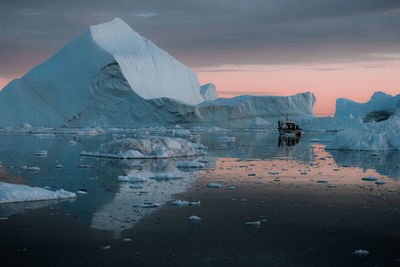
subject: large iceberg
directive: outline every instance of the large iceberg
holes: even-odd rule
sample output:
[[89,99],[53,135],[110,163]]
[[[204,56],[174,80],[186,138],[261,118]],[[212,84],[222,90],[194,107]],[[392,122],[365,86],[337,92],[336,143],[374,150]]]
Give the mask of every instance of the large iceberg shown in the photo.
[[348,99],[342,98],[338,98],[336,101],[336,106],[335,117],[347,117],[351,116],[364,118],[368,113],[376,111],[383,111],[383,110],[394,113],[393,112],[400,100],[400,94],[394,96],[379,91],[374,93],[369,101],[365,103],[359,103]]
[[198,123],[226,127],[248,127],[256,118],[278,120],[287,114],[292,117],[314,117],[313,108],[315,101],[314,95],[308,92],[291,96],[241,96],[233,98],[218,98],[214,84],[208,84],[200,87],[197,75],[187,67],[130,28],[125,22],[117,18],[110,22],[90,27],[82,36],[68,44],[50,59],[36,67],[20,79],[13,80],[0,93],[0,127],[11,127],[24,124],[28,124],[34,127],[135,127]]
[[110,22],[90,27],[82,36],[68,44],[52,57],[32,70],[20,79],[12,80],[0,93],[0,127],[14,126],[24,123],[28,123],[33,126],[41,126],[52,127],[61,126],[74,115],[81,111],[91,93],[90,87],[96,75],[110,64],[117,64],[131,91],[144,99],[167,97],[183,103],[193,105],[205,101],[200,93],[200,86],[196,74],[187,67],[159,48],[149,40],[139,35],[120,19],[116,18]]

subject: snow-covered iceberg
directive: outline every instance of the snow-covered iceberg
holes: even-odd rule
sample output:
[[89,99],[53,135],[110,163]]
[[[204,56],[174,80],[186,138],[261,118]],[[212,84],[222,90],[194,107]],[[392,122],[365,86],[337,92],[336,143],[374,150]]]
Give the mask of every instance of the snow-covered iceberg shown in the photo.
[[56,191],[52,191],[37,187],[31,187],[26,185],[5,183],[0,181],[0,204],[3,203],[19,202],[32,201],[46,200],[57,199],[72,198],[76,197],[76,194],[62,189]]
[[393,112],[400,100],[400,94],[393,96],[380,91],[374,93],[369,101],[365,103],[359,103],[348,99],[342,98],[338,98],[336,101],[336,106],[335,117],[349,117],[350,115],[354,117],[359,117],[364,118],[369,112],[386,110],[385,111]]
[[[0,127],[14,126],[24,123],[28,123],[33,126],[39,126],[54,127],[61,126],[69,119],[81,111],[91,93],[90,87],[97,74],[111,64],[117,64],[130,90],[144,99],[149,99],[167,97],[183,103],[194,105],[204,101],[200,91],[197,75],[186,66],[176,60],[149,40],[139,35],[120,19],[116,18],[110,22],[90,27],[82,36],[68,44],[48,60],[34,68],[20,79],[12,80],[0,93]],[[112,79],[103,82],[113,83]],[[110,91],[108,95],[112,96],[114,92]]]
[[281,117],[288,114],[292,117],[314,117],[313,108],[316,99],[312,93],[304,93],[291,96],[241,96],[233,98],[218,98],[214,84],[208,84],[201,87],[196,74],[153,43],[137,33],[121,20],[117,18],[110,22],[92,26],[80,37],[68,44],[51,58],[33,69],[20,79],[12,80],[0,93],[0,127],[13,127],[17,125],[28,124],[34,127],[123,127],[130,128],[148,126],[160,126],[189,123],[203,123],[213,126],[248,127],[255,118],[267,119]]
[[346,129],[338,133],[332,142],[327,145],[327,149],[354,150],[400,150],[400,117],[396,114],[387,120],[380,122],[373,122],[361,124],[360,127],[354,127]]

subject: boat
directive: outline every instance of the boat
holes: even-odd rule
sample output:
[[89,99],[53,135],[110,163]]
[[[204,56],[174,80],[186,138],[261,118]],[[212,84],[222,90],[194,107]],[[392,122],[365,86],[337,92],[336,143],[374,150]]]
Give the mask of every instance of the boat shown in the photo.
[[280,135],[291,135],[295,136],[300,137],[302,133],[302,129],[293,121],[288,119],[288,115],[286,115],[286,120],[282,121],[279,120],[278,123],[278,130]]

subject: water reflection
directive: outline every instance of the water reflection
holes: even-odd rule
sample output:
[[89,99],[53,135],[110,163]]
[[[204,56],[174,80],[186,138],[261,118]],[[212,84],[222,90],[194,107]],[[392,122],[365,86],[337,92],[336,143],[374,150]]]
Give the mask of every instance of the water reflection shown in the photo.
[[301,137],[296,137],[298,136],[293,137],[291,136],[287,136],[279,135],[278,142],[278,147],[287,146],[293,146],[297,145],[300,141]]

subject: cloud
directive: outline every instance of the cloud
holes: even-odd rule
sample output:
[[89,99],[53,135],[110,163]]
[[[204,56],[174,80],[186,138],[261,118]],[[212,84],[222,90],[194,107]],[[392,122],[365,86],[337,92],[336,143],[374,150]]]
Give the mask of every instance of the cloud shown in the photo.
[[[0,71],[0,75],[7,76],[13,73],[25,71],[53,54],[68,42],[78,37],[91,25],[105,22],[117,17],[121,17],[138,32],[153,41],[171,54],[192,67],[204,69],[215,65],[274,64],[323,63],[373,60],[372,55],[391,55],[400,53],[400,35],[392,33],[400,32],[400,1],[396,0],[301,0],[169,0],[143,0],[133,1],[117,0],[113,2],[102,0],[71,0],[67,2],[48,0],[36,1],[22,0],[0,2]],[[24,57],[29,59],[24,62]]]

